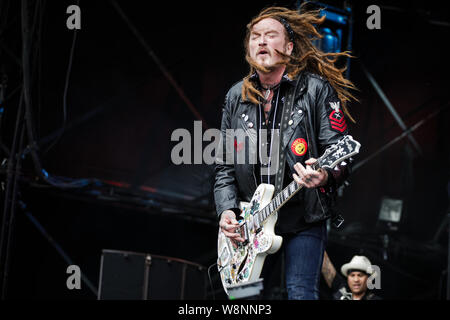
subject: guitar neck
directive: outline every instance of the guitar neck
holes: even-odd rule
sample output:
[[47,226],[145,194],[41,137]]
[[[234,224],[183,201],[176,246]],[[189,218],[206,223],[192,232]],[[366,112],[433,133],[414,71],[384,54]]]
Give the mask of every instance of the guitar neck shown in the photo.
[[[361,146],[359,142],[355,141],[350,135],[346,135],[335,144],[330,146],[325,150],[324,154],[311,165],[313,170],[317,170],[322,167],[323,168],[333,169],[338,163],[343,163],[343,161],[358,153]],[[257,222],[262,223],[270,216],[279,209],[304,186],[298,185],[294,180],[290,184],[274,197],[268,205],[255,214],[257,217]]]
[[[269,204],[257,213],[259,216],[259,221],[263,222],[271,215],[278,210],[285,204],[299,191],[303,188],[303,185],[298,185],[296,181],[294,180],[274,197]],[[311,167],[316,171],[319,167],[317,161]]]

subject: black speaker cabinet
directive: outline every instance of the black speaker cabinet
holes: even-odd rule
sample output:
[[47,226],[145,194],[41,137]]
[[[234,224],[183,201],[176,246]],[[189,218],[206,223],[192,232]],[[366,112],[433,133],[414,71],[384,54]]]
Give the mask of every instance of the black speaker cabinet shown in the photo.
[[98,300],[190,300],[201,300],[206,299],[206,269],[202,266],[198,264],[184,260],[175,258],[142,253],[112,250],[102,250],[98,296]]

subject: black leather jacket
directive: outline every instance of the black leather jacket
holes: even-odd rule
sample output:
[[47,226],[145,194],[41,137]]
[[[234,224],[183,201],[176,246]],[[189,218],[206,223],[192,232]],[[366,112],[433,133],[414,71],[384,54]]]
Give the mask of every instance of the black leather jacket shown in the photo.
[[[318,158],[328,146],[337,142],[348,130],[344,120],[336,128],[336,120],[331,118],[338,101],[337,94],[328,81],[321,77],[304,71],[297,79],[290,81],[299,81],[294,85],[290,86],[284,96],[289,99],[295,93],[292,117],[293,123],[283,130],[281,146],[285,151],[286,164],[292,169],[297,160],[295,155],[289,148],[300,132],[307,132],[308,153],[306,159],[313,157]],[[229,209],[238,213],[239,201],[249,201],[257,187],[254,164],[227,164],[221,157],[216,158],[214,194],[216,209],[218,216],[225,210]],[[327,187],[310,189],[304,188],[298,193],[300,200],[305,206],[305,222],[310,223],[324,220],[334,215],[332,209],[336,188],[340,186],[348,176],[350,169],[349,165],[344,165],[328,171],[329,175]],[[241,129],[248,132],[248,122],[257,123],[257,106],[241,99],[242,80],[233,86],[226,95],[221,122],[222,140],[226,137],[226,129]],[[343,111],[337,114],[343,117]],[[243,114],[249,117],[242,117]]]

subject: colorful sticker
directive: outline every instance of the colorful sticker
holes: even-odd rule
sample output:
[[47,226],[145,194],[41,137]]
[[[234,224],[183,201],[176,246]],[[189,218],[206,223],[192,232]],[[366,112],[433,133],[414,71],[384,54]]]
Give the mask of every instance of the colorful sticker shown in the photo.
[[258,239],[255,235],[253,244],[256,250],[257,249],[258,249],[259,244]]
[[294,154],[298,156],[302,156],[306,153],[307,149],[307,144],[304,138],[297,138],[291,145],[291,150]]

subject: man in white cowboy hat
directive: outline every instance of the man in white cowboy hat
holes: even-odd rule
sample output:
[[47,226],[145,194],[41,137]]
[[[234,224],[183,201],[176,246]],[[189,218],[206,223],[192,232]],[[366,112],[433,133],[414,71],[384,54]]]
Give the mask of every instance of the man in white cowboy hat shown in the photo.
[[[344,278],[337,273],[326,252],[324,254],[324,259],[322,267],[322,273],[327,284],[333,290],[333,298],[340,300],[380,300],[380,298],[371,292],[368,292],[367,281],[369,276],[373,274],[372,266],[370,260],[364,256],[355,255],[349,263],[344,264],[341,268],[342,275],[348,280],[346,284]],[[349,291],[345,288],[347,283]]]

